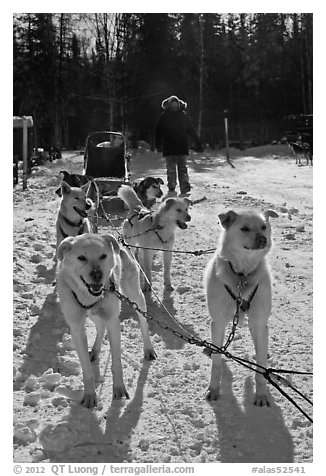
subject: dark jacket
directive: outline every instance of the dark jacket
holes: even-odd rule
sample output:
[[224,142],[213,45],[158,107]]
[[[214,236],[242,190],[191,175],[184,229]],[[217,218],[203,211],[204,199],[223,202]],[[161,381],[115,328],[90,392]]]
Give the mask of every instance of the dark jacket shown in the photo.
[[188,136],[192,138],[198,151],[202,151],[202,146],[200,140],[190,119],[182,107],[178,112],[174,112],[167,108],[162,112],[157,121],[155,128],[155,146],[158,150],[162,150],[163,156],[178,155],[188,155],[189,151]]

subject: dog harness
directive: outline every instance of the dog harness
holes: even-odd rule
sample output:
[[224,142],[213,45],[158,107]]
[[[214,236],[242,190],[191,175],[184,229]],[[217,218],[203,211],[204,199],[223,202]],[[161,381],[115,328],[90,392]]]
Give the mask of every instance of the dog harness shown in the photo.
[[[230,287],[229,286],[225,284],[224,286],[226,290],[232,298],[235,301],[240,304],[239,305],[240,309],[244,312],[248,311],[250,307],[252,301],[258,289],[258,283],[255,287],[250,295],[248,299],[244,299],[240,296],[237,297],[232,291]],[[236,272],[233,267],[230,261],[229,264],[232,271],[235,275],[239,277],[241,285],[243,287],[247,277],[245,274]]]
[[[70,227],[79,228],[77,235],[81,235],[83,233],[84,227],[84,219],[83,219],[78,223],[77,224],[71,221],[63,215],[60,212],[60,215],[63,219]],[[59,226],[60,232],[64,238],[66,238],[71,235],[69,235],[66,233],[64,231],[61,226]]]
[[[162,244],[164,244],[168,243],[169,240],[163,240],[163,239],[159,234],[157,230],[162,230],[165,228],[157,224],[156,228],[150,228],[145,232],[141,234],[144,234],[153,231],[157,236]],[[153,211],[149,211],[149,212],[143,214],[139,212],[137,212],[130,217],[129,216],[128,220],[132,228],[134,226],[131,220],[137,216],[140,218],[138,219],[142,219],[147,216],[153,214]],[[151,221],[153,221],[153,217],[151,215]]]
[[131,227],[133,227],[134,226],[132,222],[133,218],[135,218],[137,216],[139,217],[139,221],[140,220],[153,213],[152,211],[145,212],[143,213],[139,211],[136,211],[132,216],[128,218],[128,221]]
[[157,236],[163,245],[164,244],[168,243],[169,240],[163,240],[161,236],[159,234],[157,230],[162,230],[165,228],[161,226],[159,224],[154,231]]
[[78,297],[74,291],[72,291],[72,293],[76,300],[79,305],[84,309],[88,310],[94,307],[100,300],[101,299],[103,299],[105,291],[112,292],[114,292],[116,289],[114,281],[111,278],[109,282],[109,287],[105,288],[103,288],[103,290],[98,300],[93,303],[90,305],[84,305],[79,301]]

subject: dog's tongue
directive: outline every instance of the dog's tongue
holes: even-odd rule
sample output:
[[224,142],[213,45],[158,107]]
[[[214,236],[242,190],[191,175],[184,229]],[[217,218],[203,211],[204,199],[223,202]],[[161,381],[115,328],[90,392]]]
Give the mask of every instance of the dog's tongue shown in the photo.
[[178,228],[185,229],[187,228],[187,224],[184,222],[180,222],[182,221],[177,220],[177,225],[180,227]]

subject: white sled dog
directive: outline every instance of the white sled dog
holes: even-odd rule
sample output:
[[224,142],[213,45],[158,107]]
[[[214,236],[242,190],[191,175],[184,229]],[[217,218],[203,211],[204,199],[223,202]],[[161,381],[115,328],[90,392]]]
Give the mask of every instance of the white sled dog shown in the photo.
[[118,191],[118,195],[125,203],[129,210],[129,214],[123,225],[123,231],[125,240],[128,244],[151,249],[139,249],[139,259],[147,278],[143,288],[144,291],[150,291],[152,280],[152,268],[154,253],[153,248],[158,249],[163,251],[164,274],[164,287],[166,291],[172,291],[171,276],[172,251],[174,247],[176,228],[187,229],[187,224],[191,219],[188,209],[191,202],[187,199],[175,198],[170,198],[163,202],[156,211],[152,212],[144,208],[142,203],[134,190],[130,187],[126,185],[122,185]]
[[[212,341],[217,347],[222,347],[228,322],[232,321],[236,308],[236,300],[240,295],[239,286],[243,286],[240,313],[240,319],[247,313],[250,331],[255,348],[257,364],[267,367],[268,345],[268,320],[271,310],[271,278],[267,263],[265,258],[271,247],[271,228],[268,217],[279,217],[274,210],[268,210],[263,214],[252,211],[238,213],[231,211],[219,215],[219,219],[224,229],[221,241],[221,247],[207,265],[204,275],[204,285],[209,313],[212,320],[211,327]],[[211,401],[219,399],[222,370],[222,357],[220,353],[213,353],[210,384],[205,397]],[[266,391],[266,380],[260,373],[256,373],[256,385],[255,404],[259,406],[269,405],[269,401]]]
[[[139,275],[137,266],[125,250],[121,249],[115,238],[110,234],[103,236],[87,233],[79,236],[65,238],[59,246],[58,251],[57,290],[62,311],[66,321],[70,328],[72,339],[82,367],[84,384],[84,392],[82,404],[90,409],[97,404],[95,388],[95,379],[91,362],[98,358],[106,328],[107,327],[112,357],[113,399],[118,399],[129,396],[124,384],[121,360],[120,329],[120,301],[115,293],[116,289],[137,304],[141,310],[146,311],[146,304],[144,296],[140,288]],[[156,354],[151,343],[146,318],[137,312],[143,338],[145,359],[152,360],[156,358]],[[85,329],[85,319],[87,315],[93,320],[96,326],[97,334],[92,350],[89,354]]]
[[87,216],[87,211],[91,208],[92,204],[91,200],[87,198],[87,193],[89,185],[88,183],[80,187],[72,187],[64,181],[61,182],[61,199],[56,222],[56,232],[57,242],[56,247],[57,251],[62,240],[69,236],[76,236],[85,233],[90,233],[92,230],[90,222]]

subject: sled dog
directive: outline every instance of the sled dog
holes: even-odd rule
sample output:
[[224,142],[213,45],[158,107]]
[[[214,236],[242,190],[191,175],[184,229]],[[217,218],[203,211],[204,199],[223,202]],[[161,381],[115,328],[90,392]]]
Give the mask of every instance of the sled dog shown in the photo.
[[133,189],[123,184],[118,191],[118,195],[126,204],[129,210],[129,214],[123,225],[123,232],[126,243],[144,248],[152,248],[150,249],[139,249],[139,260],[142,267],[147,278],[143,287],[143,291],[150,291],[152,280],[152,267],[155,250],[151,249],[158,249],[163,251],[164,277],[164,287],[166,291],[172,291],[171,276],[172,251],[174,246],[176,229],[179,228],[185,230],[191,218],[188,212],[190,201],[186,199],[176,198],[170,198],[163,202],[156,211],[152,212],[144,208],[142,203]]
[[[140,287],[138,268],[132,257],[125,250],[121,249],[115,238],[109,234],[105,236],[87,233],[79,236],[65,238],[60,244],[58,250],[57,291],[61,308],[66,321],[69,326],[73,342],[82,367],[84,386],[83,405],[89,408],[94,407],[97,403],[95,388],[95,380],[91,362],[96,360],[99,356],[104,335],[107,328],[111,350],[112,360],[113,392],[113,399],[129,398],[123,379],[121,360],[120,327],[120,301],[115,293],[116,289],[132,301],[137,303],[140,309],[146,311],[146,302]],[[146,318],[137,312],[143,338],[145,360],[152,360],[156,358],[156,354],[151,343]],[[87,315],[92,319],[96,326],[97,335],[92,349],[89,354],[85,329],[85,320]]]
[[[271,275],[265,258],[271,247],[271,229],[269,217],[277,218],[278,214],[271,209],[262,214],[252,211],[239,212],[229,211],[218,216],[223,229],[220,248],[206,266],[204,277],[204,287],[206,295],[208,310],[212,320],[211,325],[211,335],[213,344],[221,348],[224,341],[226,325],[233,319],[236,308],[236,300],[241,296],[240,319],[242,319],[245,313],[248,317],[249,327],[256,353],[256,363],[267,368],[268,342],[268,321],[271,310],[272,301],[271,296]],[[205,397],[211,401],[219,399],[222,370],[222,357],[220,353],[213,353],[210,383]],[[260,373],[256,373],[256,390],[254,403],[259,406],[270,405],[266,390],[266,380]]]
[[155,204],[157,199],[163,197],[163,192],[160,186],[164,185],[164,181],[160,178],[149,176],[142,180],[138,183],[133,184],[133,187],[142,203],[145,208],[151,209]]
[[[73,173],[70,173],[65,170],[59,172],[62,174],[63,180],[65,182],[71,187],[75,187],[79,188],[86,184],[88,185],[86,193],[86,198],[92,202],[88,202],[92,205],[91,206],[87,213],[93,232],[96,233],[98,232],[98,220],[100,200],[100,194],[98,186],[96,182],[92,176]],[[55,192],[58,196],[62,196],[61,185]]]
[[87,216],[87,212],[91,207],[91,202],[87,197],[88,183],[80,187],[72,187],[63,181],[61,185],[61,199],[56,222],[56,227],[57,243],[56,247],[57,251],[62,240],[69,236],[75,236],[91,232],[91,227],[90,222]]

